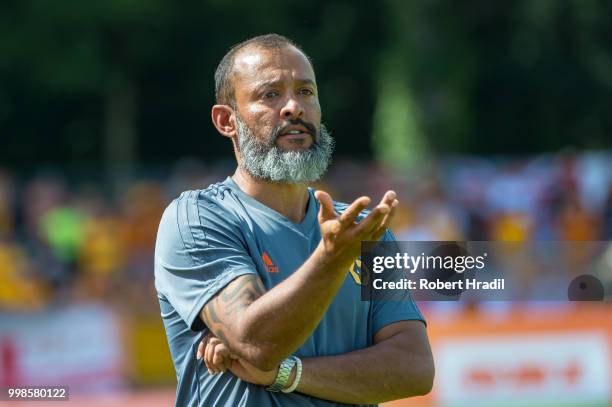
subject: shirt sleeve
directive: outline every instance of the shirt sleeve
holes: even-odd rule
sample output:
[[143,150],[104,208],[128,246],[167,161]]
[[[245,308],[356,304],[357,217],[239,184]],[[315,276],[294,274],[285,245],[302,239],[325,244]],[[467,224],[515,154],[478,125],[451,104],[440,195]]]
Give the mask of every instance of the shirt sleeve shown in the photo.
[[[392,323],[404,320],[419,320],[426,324],[425,320],[417,305],[412,298],[408,290],[402,290],[393,294],[393,297],[388,300],[380,301],[372,301],[372,316],[371,314],[372,337],[381,329],[385,326]],[[395,242],[396,240],[391,231],[387,231],[381,240]]]
[[235,278],[247,274],[257,274],[256,267],[249,255],[236,217],[213,202],[200,197],[200,191],[190,191],[183,194],[169,205],[162,217],[158,232],[155,254],[155,282],[158,293],[166,298],[178,313],[183,321],[193,330],[200,330],[205,327],[199,316],[200,311],[207,302]]

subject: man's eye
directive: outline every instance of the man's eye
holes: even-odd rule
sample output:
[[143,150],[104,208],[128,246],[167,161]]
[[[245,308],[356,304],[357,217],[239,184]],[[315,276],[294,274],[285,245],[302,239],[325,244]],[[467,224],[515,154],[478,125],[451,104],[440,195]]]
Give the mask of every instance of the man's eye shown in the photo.
[[265,98],[270,98],[278,96],[278,92],[274,91],[267,91],[269,92],[265,92],[263,96]]
[[314,92],[310,89],[306,88],[302,88],[301,90],[300,88],[300,94],[305,95],[314,95]]

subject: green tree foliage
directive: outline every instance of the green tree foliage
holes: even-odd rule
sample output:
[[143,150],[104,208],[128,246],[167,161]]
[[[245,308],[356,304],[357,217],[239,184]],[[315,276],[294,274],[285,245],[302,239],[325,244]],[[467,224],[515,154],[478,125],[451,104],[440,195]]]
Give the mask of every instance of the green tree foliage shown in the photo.
[[131,160],[164,163],[185,155],[209,159],[232,155],[227,141],[216,134],[209,120],[209,107],[213,101],[213,71],[228,46],[254,35],[279,31],[300,43],[315,61],[325,122],[338,140],[338,153],[366,157],[376,156],[388,162],[415,161],[432,153],[459,152],[492,153],[524,153],[558,149],[570,145],[589,148],[611,147],[612,32],[612,5],[604,0],[519,0],[511,2],[428,0],[415,1],[383,0],[377,3],[344,1],[281,2],[221,1],[117,0],[95,1],[6,0],[0,7],[0,163],[16,167],[31,167],[30,163],[107,162],[107,168],[124,171]]

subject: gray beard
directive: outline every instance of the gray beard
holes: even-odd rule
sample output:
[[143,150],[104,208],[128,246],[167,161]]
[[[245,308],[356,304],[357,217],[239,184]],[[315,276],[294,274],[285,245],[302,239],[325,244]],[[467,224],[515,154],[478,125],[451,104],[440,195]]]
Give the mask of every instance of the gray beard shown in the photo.
[[305,150],[284,150],[277,146],[276,141],[278,134],[279,128],[274,129],[264,140],[258,140],[249,127],[236,115],[238,147],[241,157],[240,167],[254,177],[268,181],[293,184],[302,183],[307,183],[319,180],[325,173],[329,165],[335,142],[323,124],[318,135],[311,146]]

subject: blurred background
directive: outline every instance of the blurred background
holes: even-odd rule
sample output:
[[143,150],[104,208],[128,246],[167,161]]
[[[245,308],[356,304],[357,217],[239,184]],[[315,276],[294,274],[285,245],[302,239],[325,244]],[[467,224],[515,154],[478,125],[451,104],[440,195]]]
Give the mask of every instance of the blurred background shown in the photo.
[[[277,32],[297,41],[314,60],[324,121],[338,142],[333,165],[321,185],[338,200],[349,201],[364,193],[379,196],[390,187],[400,194],[401,207],[393,229],[399,240],[554,240],[609,241],[612,237],[612,3],[603,0],[419,1],[384,0],[377,3],[348,1],[285,2],[132,0],[83,1],[7,0],[0,3],[0,362],[0,386],[42,384],[70,385],[73,404],[162,406],[173,404],[175,379],[153,285],[153,252],[158,221],[166,205],[183,190],[205,187],[233,173],[234,161],[229,141],[216,133],[210,121],[210,107],[214,102],[213,72],[229,46],[260,33]],[[608,303],[483,304],[423,303],[438,367],[434,392],[427,397],[388,404],[395,406],[612,406],[612,309]],[[596,267],[609,292],[612,281],[612,249]]]

